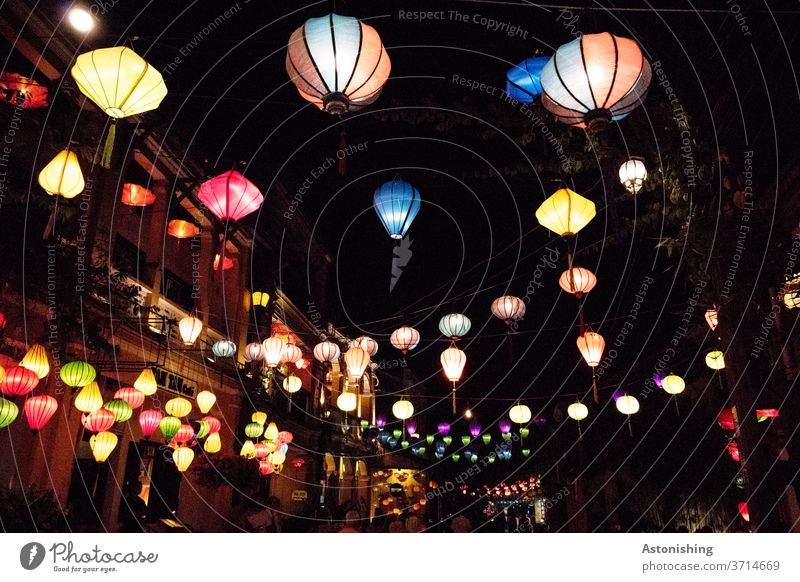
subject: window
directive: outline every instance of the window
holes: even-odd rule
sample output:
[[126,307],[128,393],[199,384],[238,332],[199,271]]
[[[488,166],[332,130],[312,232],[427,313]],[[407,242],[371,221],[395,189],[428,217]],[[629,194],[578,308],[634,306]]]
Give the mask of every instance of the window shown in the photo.
[[121,272],[140,280],[144,280],[144,275],[146,263],[146,254],[137,246],[120,235],[118,233],[115,238],[114,248],[112,256],[112,265]]
[[184,281],[167,268],[163,273],[161,294],[166,298],[172,301],[183,308],[191,311],[194,307],[193,289],[191,285]]

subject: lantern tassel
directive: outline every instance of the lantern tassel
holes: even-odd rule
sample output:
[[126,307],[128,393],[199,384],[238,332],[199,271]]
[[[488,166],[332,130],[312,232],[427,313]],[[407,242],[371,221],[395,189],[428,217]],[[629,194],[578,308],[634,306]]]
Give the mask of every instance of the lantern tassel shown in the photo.
[[47,240],[50,236],[54,227],[56,216],[57,205],[56,207],[55,203],[51,212],[47,223],[46,224],[43,234],[43,240]]
[[580,421],[578,421],[577,424],[578,424],[579,440],[580,441],[582,441],[582,431],[580,423]]
[[457,411],[456,396],[456,384],[454,380],[452,383],[453,388],[452,389],[452,406],[453,414],[455,415]]
[[629,416],[628,414],[627,421],[629,432],[629,436],[632,437],[633,437],[632,426],[630,418],[630,414]]
[[597,380],[594,366],[592,369],[593,379],[593,395],[594,401],[595,403],[599,403],[599,399],[598,390]]
[[217,267],[217,272],[221,278],[224,271],[225,250],[226,244],[226,237],[224,233],[223,234],[219,254],[219,261]]
[[675,402],[676,411],[679,416],[680,416],[679,404],[677,399],[674,395],[673,398]]
[[111,163],[115,139],[116,127],[116,119],[112,119],[104,145],[100,162],[100,165],[104,168],[108,169],[111,167]]
[[346,173],[347,137],[347,133],[344,128],[340,133],[340,142],[338,156],[339,157],[338,170],[340,176],[344,176]]

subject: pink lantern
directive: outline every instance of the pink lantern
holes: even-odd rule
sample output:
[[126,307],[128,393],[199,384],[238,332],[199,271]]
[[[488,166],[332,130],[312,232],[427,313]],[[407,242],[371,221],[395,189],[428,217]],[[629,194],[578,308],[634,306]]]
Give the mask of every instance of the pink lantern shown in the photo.
[[279,431],[278,435],[276,440],[281,443],[287,444],[287,445],[291,443],[293,439],[293,434],[288,431]]
[[221,422],[216,417],[210,416],[204,416],[201,420],[209,424],[209,428],[208,435],[213,434],[218,432],[221,428]]
[[31,430],[38,431],[46,425],[55,413],[57,408],[57,403],[56,399],[48,395],[37,395],[27,399],[24,405],[24,409],[27,420]]
[[114,395],[114,398],[123,400],[129,404],[134,409],[138,408],[143,405],[145,398],[144,393],[133,387],[124,387],[117,390]]
[[184,444],[188,442],[193,439],[195,434],[194,430],[191,425],[187,424],[181,424],[181,426],[176,433],[173,438],[174,442],[180,444]]
[[153,409],[144,410],[140,413],[138,418],[144,437],[149,439],[158,427],[163,416],[163,415],[160,411]]
[[197,198],[221,221],[236,221],[257,210],[262,205],[264,197],[256,186],[237,171],[228,171],[203,183],[200,187]]
[[98,433],[106,431],[113,426],[115,419],[114,414],[105,408],[101,408],[88,414],[82,415],[81,421],[85,429],[91,432]]
[[10,367],[6,371],[5,378],[0,385],[0,392],[10,396],[21,396],[29,393],[39,384],[39,376],[33,371],[21,366]]

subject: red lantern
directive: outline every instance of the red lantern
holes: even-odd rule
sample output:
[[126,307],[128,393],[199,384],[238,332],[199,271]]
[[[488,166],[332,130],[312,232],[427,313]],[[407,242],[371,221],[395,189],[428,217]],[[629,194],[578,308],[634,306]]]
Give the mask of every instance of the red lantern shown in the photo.
[[747,502],[740,502],[738,505],[738,510],[741,516],[745,522],[750,522],[750,517]]
[[756,409],[756,415],[759,420],[762,420],[768,418],[775,418],[779,417],[779,411],[776,409]]
[[125,183],[123,187],[121,199],[122,204],[137,207],[142,207],[150,205],[154,203],[156,196],[151,190],[137,184],[129,183]]
[[[225,257],[222,265],[222,270],[228,270],[234,267],[234,263],[233,259]],[[219,270],[220,262],[220,255],[216,253],[213,265],[214,271]]]
[[293,439],[293,434],[288,431],[280,431],[277,436],[276,440],[280,443],[287,444],[287,445],[291,443]]
[[120,399],[126,402],[134,409],[138,408],[143,405],[145,398],[144,393],[133,387],[125,387],[117,390],[114,395],[114,399]]
[[266,444],[261,442],[255,444],[254,449],[254,454],[255,458],[260,459],[264,459],[270,452]]
[[735,427],[732,409],[723,409],[720,413],[718,417],[718,423],[723,429],[730,430],[734,430]]
[[717,328],[718,324],[718,313],[715,307],[705,312],[705,319],[711,330],[713,331]]
[[103,407],[91,413],[82,415],[82,423],[85,429],[91,432],[98,433],[106,431],[112,427],[115,421],[115,417],[113,413]]
[[179,444],[183,444],[187,443],[194,438],[195,432],[191,425],[187,424],[182,424],[174,436],[173,441]]
[[24,109],[30,109],[44,107],[48,105],[48,89],[34,80],[20,75],[16,73],[0,72],[0,98],[11,104]]
[[56,399],[48,395],[36,395],[27,399],[24,405],[24,409],[27,420],[31,430],[37,431],[44,427],[56,412],[57,407],[57,403]]
[[153,435],[156,429],[158,429],[160,422],[164,415],[160,411],[153,409],[148,409],[140,412],[138,420],[144,437],[148,438]]
[[738,445],[734,440],[727,444],[727,449],[733,460],[739,463],[741,458],[740,455],[740,451]]
[[259,471],[261,475],[265,476],[270,474],[274,472],[274,466],[269,461],[265,460],[259,460]]
[[236,221],[257,210],[263,202],[263,196],[257,187],[240,173],[236,171],[228,171],[203,183],[200,187],[198,197],[203,204],[221,221]]
[[170,220],[167,227],[167,233],[171,236],[180,239],[192,238],[196,236],[200,233],[200,229],[196,225],[186,221],[185,220],[174,220]]
[[18,366],[7,368],[5,378],[0,387],[0,392],[10,396],[21,396],[29,393],[39,384],[39,377],[35,372],[24,367]]
[[201,421],[207,422],[209,426],[208,435],[213,434],[218,432],[221,428],[221,423],[216,417],[210,416],[204,416]]

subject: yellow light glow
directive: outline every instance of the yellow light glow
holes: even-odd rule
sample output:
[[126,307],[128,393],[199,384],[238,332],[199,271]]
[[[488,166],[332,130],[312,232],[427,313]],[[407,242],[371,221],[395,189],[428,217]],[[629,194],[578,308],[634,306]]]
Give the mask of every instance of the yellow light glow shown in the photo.
[[181,446],[173,451],[173,460],[178,471],[182,473],[186,471],[192,462],[195,456],[194,451],[190,448],[185,446]]
[[113,451],[117,444],[119,438],[114,433],[108,432],[101,432],[89,438],[90,447],[93,453],[95,460],[99,463],[105,462]]
[[81,168],[76,153],[66,149],[56,155],[40,172],[38,178],[39,185],[49,194],[53,196],[60,195],[67,199],[74,198],[84,190],[85,183]]
[[181,397],[177,397],[167,401],[165,405],[165,409],[168,415],[180,418],[187,416],[192,411],[192,405],[190,401]]
[[530,421],[532,416],[531,412],[528,406],[519,404],[512,407],[509,412],[509,417],[511,421],[518,424],[522,424],[526,423]]
[[269,293],[260,291],[254,291],[251,296],[252,300],[252,305],[255,306],[266,307],[269,301],[270,297]]
[[666,393],[673,395],[679,394],[683,392],[685,388],[685,381],[681,377],[674,374],[668,374],[662,381],[662,387]]
[[724,355],[720,350],[715,350],[708,353],[705,358],[705,362],[707,366],[713,370],[720,370],[725,368]]
[[158,386],[153,372],[151,369],[147,368],[142,371],[137,379],[134,383],[134,387],[142,392],[146,396],[150,396],[156,393]]
[[75,408],[84,413],[89,413],[94,412],[102,407],[104,402],[102,395],[97,382],[92,381],[78,392],[75,397],[74,404]]
[[590,222],[596,213],[595,204],[586,198],[567,188],[563,188],[558,190],[541,204],[535,213],[538,223],[561,236],[575,235]]
[[41,379],[45,378],[49,374],[50,366],[45,348],[39,344],[34,344],[19,363],[19,365],[32,371]]
[[583,404],[579,402],[575,402],[568,407],[567,411],[569,416],[576,421],[580,421],[584,419],[588,416],[588,408]]
[[213,392],[206,390],[197,393],[196,400],[201,413],[205,414],[209,412],[216,402],[217,398]]
[[207,437],[203,447],[204,451],[210,454],[218,453],[221,449],[221,439],[218,433],[212,433]]

